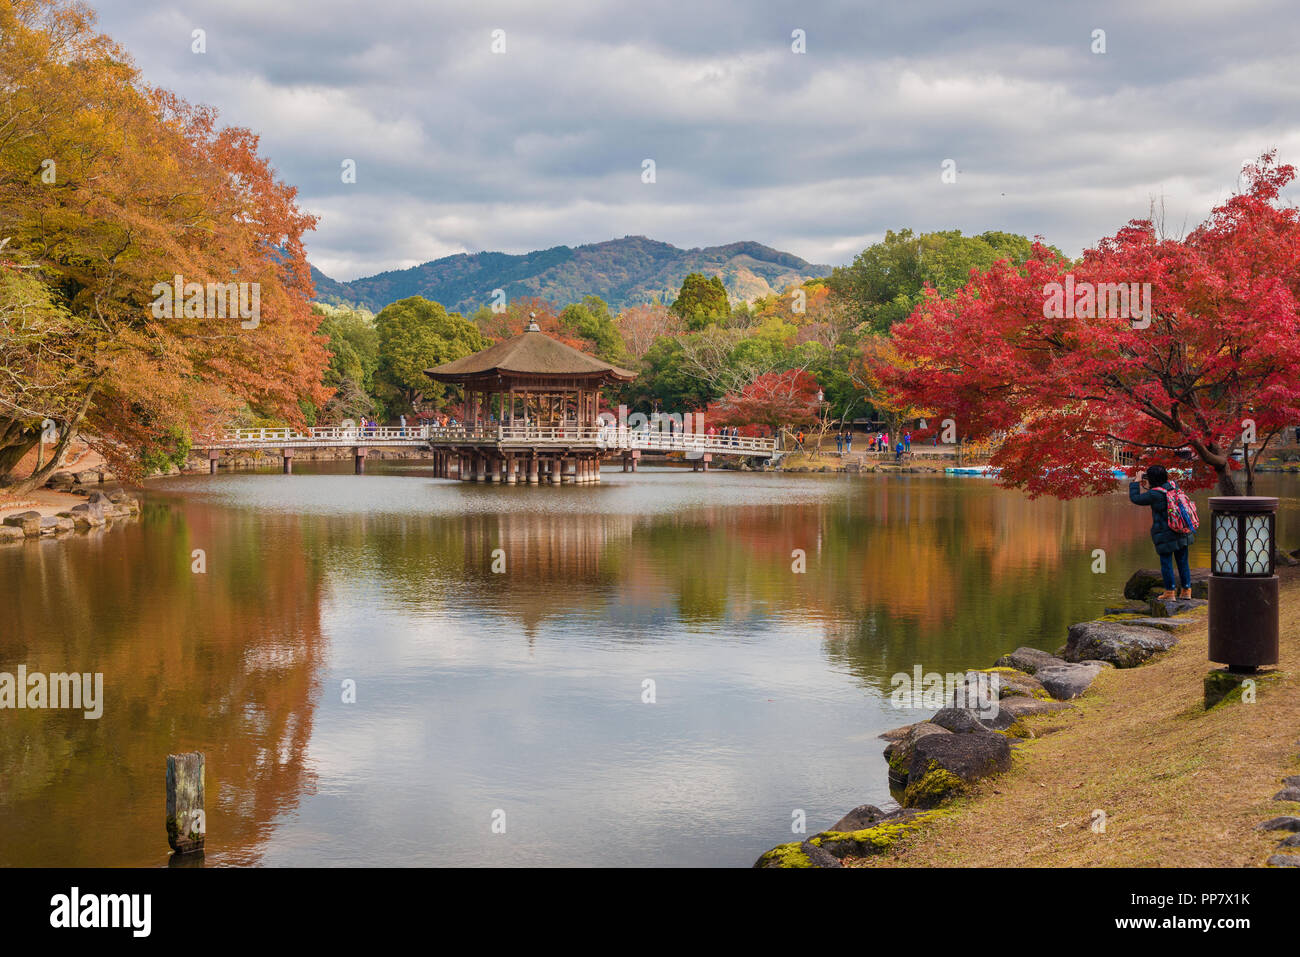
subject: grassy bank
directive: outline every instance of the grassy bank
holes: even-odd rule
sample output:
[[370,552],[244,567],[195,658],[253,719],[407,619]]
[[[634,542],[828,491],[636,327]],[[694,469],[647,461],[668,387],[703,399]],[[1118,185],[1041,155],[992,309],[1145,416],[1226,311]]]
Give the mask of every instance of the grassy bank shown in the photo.
[[[1300,774],[1300,576],[1295,569],[1282,568],[1280,680],[1261,684],[1256,703],[1226,703],[1208,712],[1203,709],[1202,682],[1208,670],[1206,625],[1181,633],[1179,646],[1158,660],[1136,669],[1104,670],[1074,711],[1031,719],[1037,738],[1018,747],[1012,772],[983,782],[947,814],[887,854],[844,862],[851,866],[1111,866],[1235,867],[1261,865],[1275,851],[1281,834],[1256,832],[1255,825],[1273,816],[1300,813],[1300,804],[1274,801],[1284,775]],[[1105,833],[1095,833],[1092,824],[1097,809],[1106,815]]]

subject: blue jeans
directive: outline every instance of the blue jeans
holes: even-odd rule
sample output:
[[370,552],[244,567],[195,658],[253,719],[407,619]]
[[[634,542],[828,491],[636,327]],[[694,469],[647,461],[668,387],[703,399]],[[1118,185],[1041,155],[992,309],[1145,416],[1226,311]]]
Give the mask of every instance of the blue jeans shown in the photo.
[[1175,552],[1159,555],[1164,586],[1166,590],[1173,590],[1175,586],[1174,581],[1174,565],[1176,560],[1178,572],[1179,587],[1185,589],[1190,587],[1191,576],[1190,575],[1188,547],[1183,547]]

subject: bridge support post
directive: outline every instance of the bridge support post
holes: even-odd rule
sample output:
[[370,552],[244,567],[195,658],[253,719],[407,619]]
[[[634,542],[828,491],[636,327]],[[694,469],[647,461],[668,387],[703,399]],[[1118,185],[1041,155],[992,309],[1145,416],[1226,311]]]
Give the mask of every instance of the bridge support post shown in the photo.
[[639,450],[633,450],[630,454],[631,471],[634,473],[637,472],[639,459],[641,454]]
[[593,474],[592,479],[594,483],[599,484],[601,481],[601,460],[599,454],[593,461]]
[[294,452],[293,448],[282,448],[283,474],[292,474],[292,463]]
[[219,452],[213,448],[208,451],[208,455],[210,470],[210,474],[217,475],[218,467]]
[[486,471],[486,455],[479,451],[473,453],[475,461],[474,466],[474,481],[479,482],[487,482]]
[[576,480],[576,465],[571,456],[566,456],[561,459],[561,483],[567,485],[574,484]]
[[539,458],[535,450],[529,455],[528,462],[528,473],[527,480],[528,484],[533,485],[539,484]]
[[365,448],[354,448],[354,474],[360,475],[365,473],[365,463],[369,450]]
[[512,485],[518,482],[517,468],[518,463],[515,455],[509,454],[505,458],[506,466],[506,483]]
[[701,472],[707,472],[709,468],[709,464],[712,457],[711,453],[706,452],[701,457],[700,463],[701,463]]

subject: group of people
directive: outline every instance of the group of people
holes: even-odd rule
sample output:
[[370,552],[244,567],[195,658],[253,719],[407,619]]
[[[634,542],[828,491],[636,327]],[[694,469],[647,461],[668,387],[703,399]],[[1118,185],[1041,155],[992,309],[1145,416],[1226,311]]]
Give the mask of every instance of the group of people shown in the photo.
[[715,427],[711,426],[707,429],[708,436],[720,436],[724,439],[730,438],[730,444],[734,446],[739,446],[739,439],[740,435],[738,427],[724,428],[719,432]]
[[[891,449],[890,434],[886,431],[882,431],[871,436],[870,447],[873,452],[887,452]],[[911,446],[911,431],[906,431],[896,437],[895,452],[900,453],[910,452]]]

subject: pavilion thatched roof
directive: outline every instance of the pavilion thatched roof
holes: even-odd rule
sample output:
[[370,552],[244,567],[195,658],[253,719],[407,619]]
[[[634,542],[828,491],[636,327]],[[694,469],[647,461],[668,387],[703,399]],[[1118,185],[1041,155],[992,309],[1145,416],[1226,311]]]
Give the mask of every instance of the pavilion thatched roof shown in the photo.
[[631,381],[636,373],[616,367],[558,341],[539,331],[527,331],[476,353],[427,370],[426,374],[436,381],[456,383],[468,379],[494,375],[578,377],[599,377],[601,381]]

